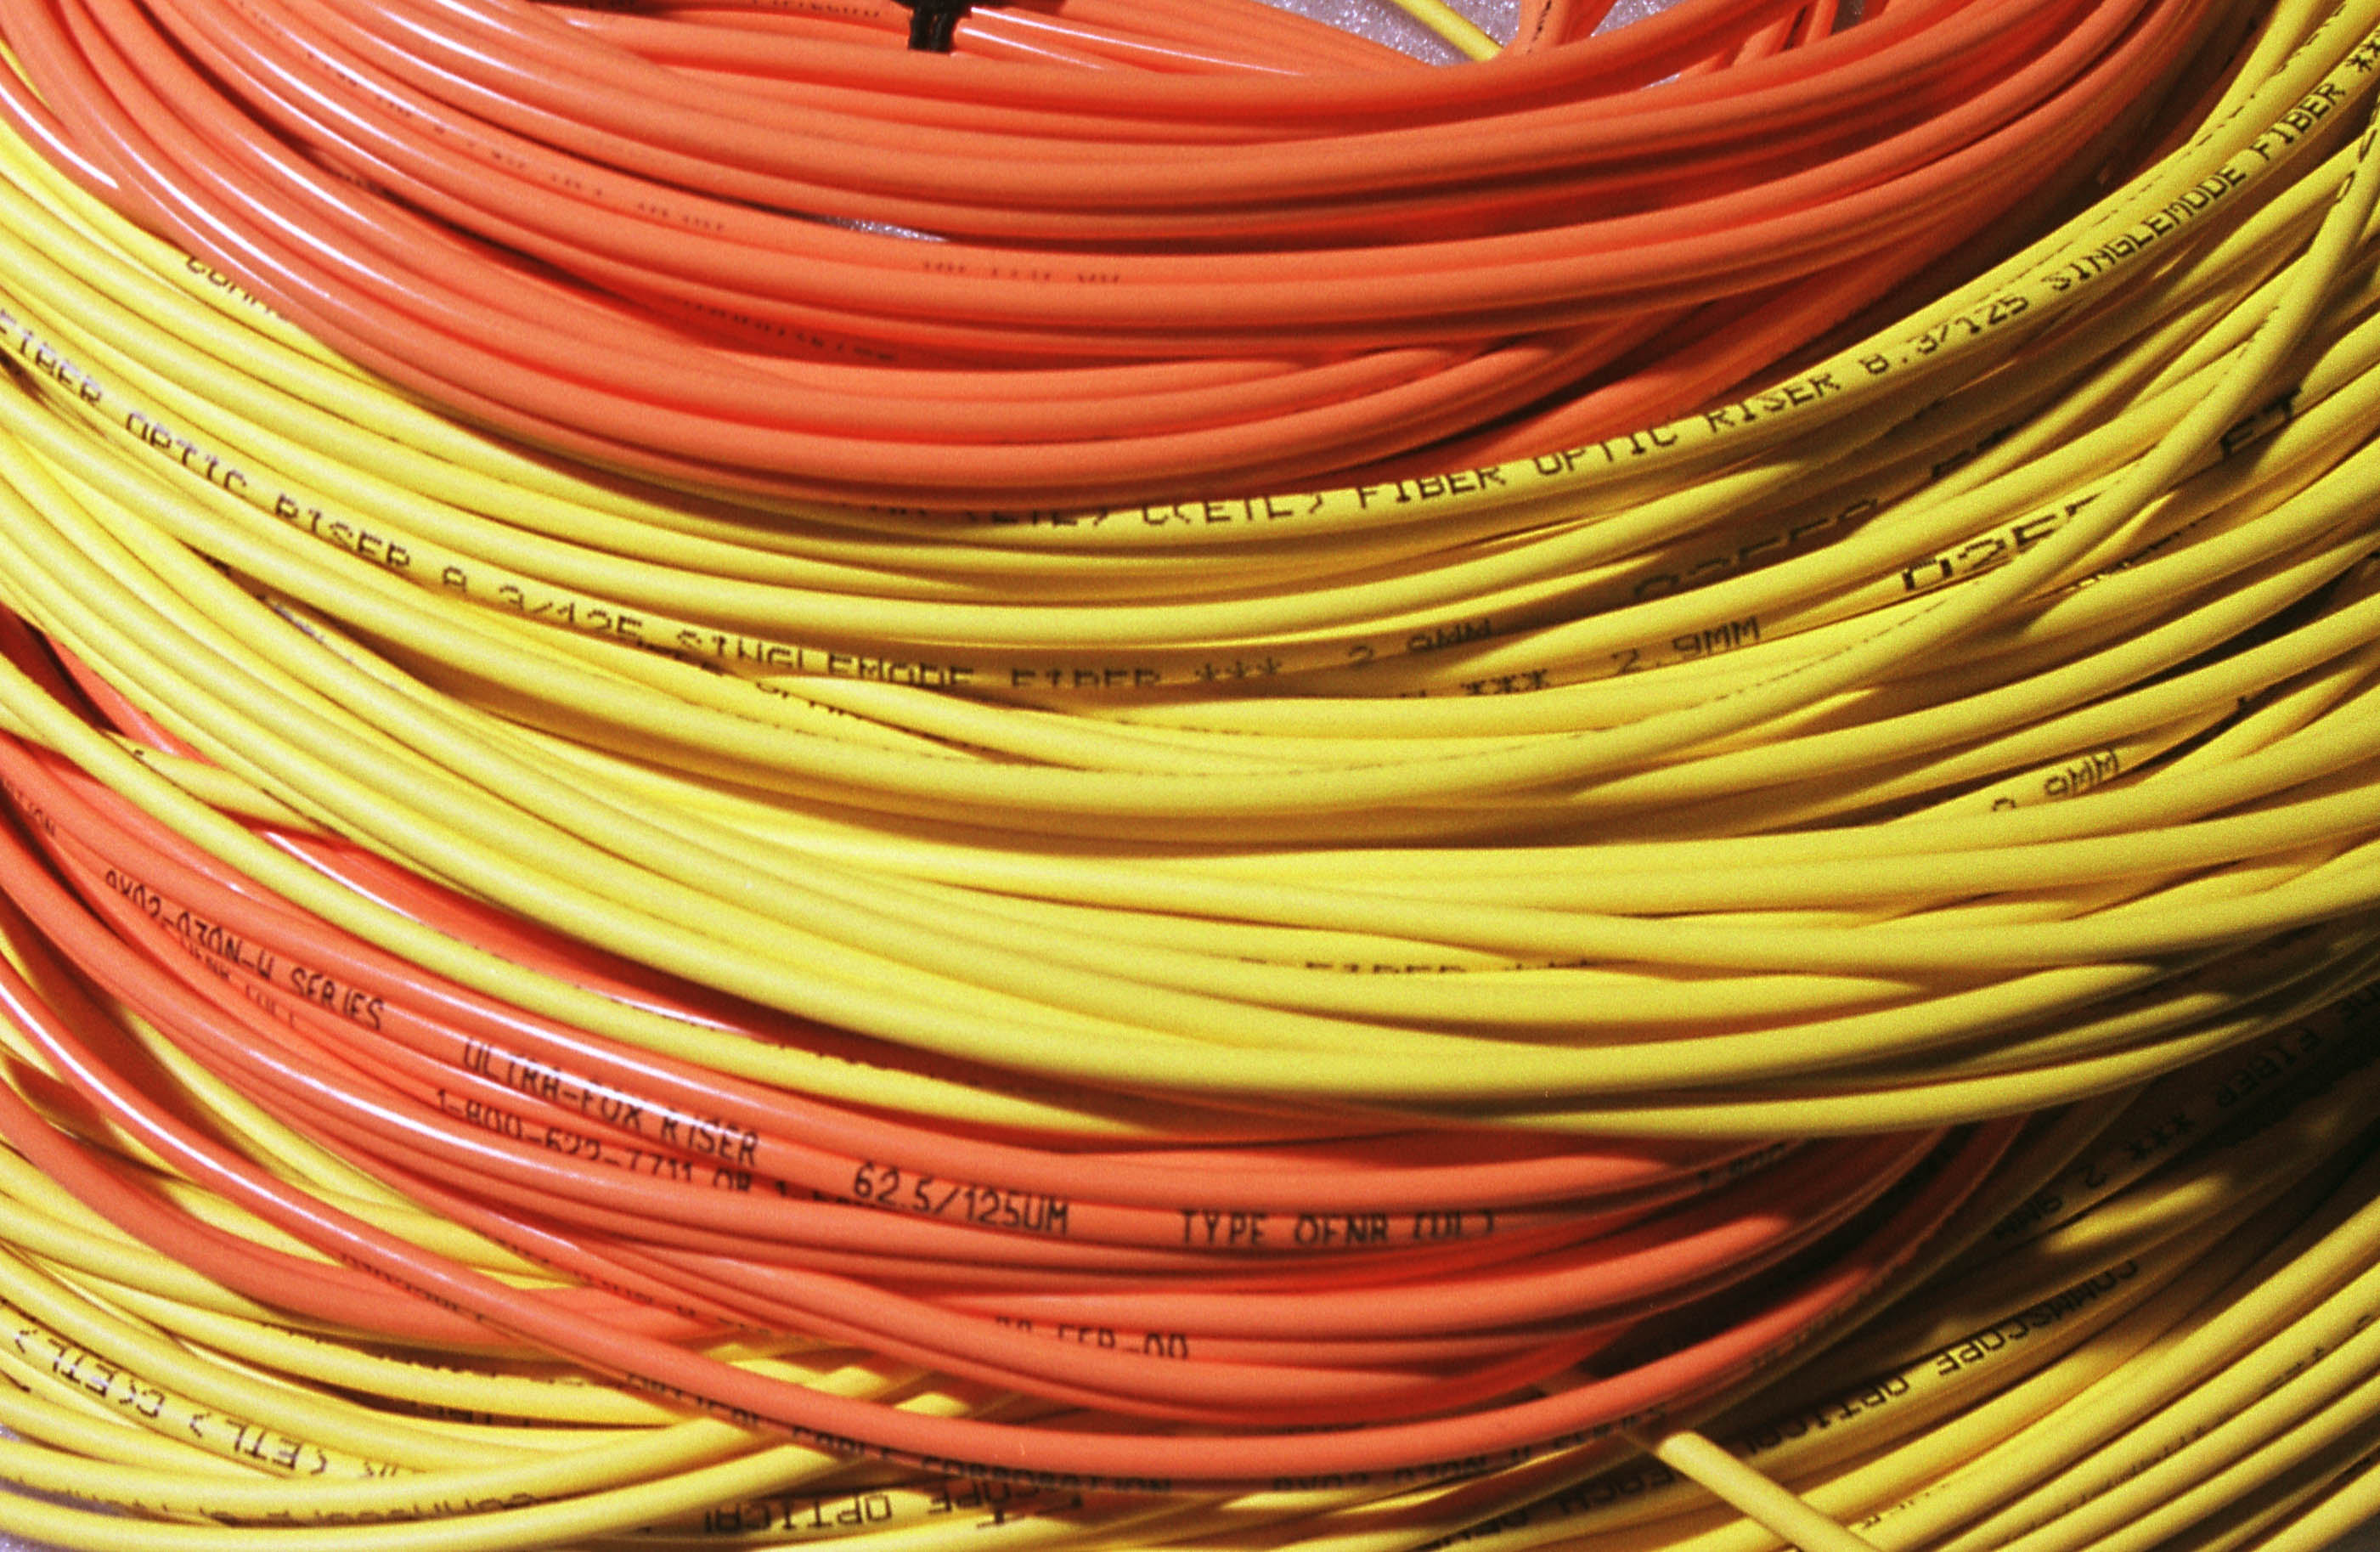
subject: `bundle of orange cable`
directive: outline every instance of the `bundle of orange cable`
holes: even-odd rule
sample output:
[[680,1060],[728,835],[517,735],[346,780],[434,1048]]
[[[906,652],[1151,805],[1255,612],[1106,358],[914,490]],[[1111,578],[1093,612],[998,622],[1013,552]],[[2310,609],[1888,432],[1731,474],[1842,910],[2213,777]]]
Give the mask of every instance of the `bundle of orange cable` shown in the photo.
[[[1660,420],[1754,373],[1953,251],[2017,236],[2012,212],[2058,208],[2132,146],[2167,95],[2230,46],[2202,0],[1905,0],[1830,32],[1772,0],[1695,0],[1608,35],[1551,38],[1471,68],[1427,71],[1385,51],[1286,47],[1312,29],[1252,4],[1201,16],[1196,30],[1229,40],[1213,56],[1166,56],[1188,23],[1157,9],[1106,59],[949,58],[871,45],[887,6],[851,20],[701,7],[625,16],[494,0],[470,5],[16,4],[0,22],[47,110],[14,91],[11,113],[68,149],[87,181],[361,361],[470,418],[602,464],[709,486],[849,502],[1009,508],[1257,491],[1390,466],[1444,467],[1541,450]],[[960,38],[995,40],[1042,18],[1026,6],[970,18]]]

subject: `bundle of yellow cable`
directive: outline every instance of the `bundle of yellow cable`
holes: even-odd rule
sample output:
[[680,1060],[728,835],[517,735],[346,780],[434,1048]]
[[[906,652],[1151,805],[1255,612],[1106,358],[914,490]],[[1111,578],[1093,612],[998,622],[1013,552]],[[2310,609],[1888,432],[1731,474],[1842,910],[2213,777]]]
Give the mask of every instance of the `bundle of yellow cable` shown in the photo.
[[[64,250],[69,225],[13,198],[9,262],[28,394],[10,403],[9,588],[31,621],[256,796],[485,899],[639,962],[897,1047],[1081,1086],[1342,1105],[1603,1133],[1802,1134],[1966,1121],[2076,1097],[2238,1039],[2252,1002],[2353,976],[2372,903],[2369,673],[2367,265],[2341,185],[2365,58],[2359,18],[2340,12],[2265,38],[2226,107],[2152,172],[1988,277],[1750,399],[1606,446],[1456,477],[1288,498],[1258,534],[1184,552],[1135,516],[987,530],[962,540],[844,538],[822,559],[797,528],[734,551],[708,512],[638,505],[434,422],[318,358],[170,254]],[[395,921],[194,807],[167,820],[301,904],[498,996],[756,1077],[949,1116],[998,1106],[932,1085],[895,1089],[795,1052],[697,1040]],[[1235,561],[1229,599],[1101,603],[1054,590]],[[1308,587],[1269,570],[1321,550],[1347,567],[1378,542],[1378,564]],[[19,692],[15,716],[42,739],[72,737]],[[827,644],[749,633],[802,621]]]
[[[67,1546],[2269,1547],[2309,1552],[2380,1507],[2370,994],[2380,973],[2379,4],[2280,5],[2260,25],[2207,110],[2100,201],[1988,273],[1758,390],[1585,446],[1339,490],[949,517],[672,495],[455,426],[308,342],[222,275],[119,222],[20,142],[0,145],[0,596],[27,636],[0,688],[29,872],[11,874],[2,1477],[124,1514],[0,1502],[0,1525]],[[1651,1206],[1773,1182],[1761,1209],[1807,1233],[1730,1254],[1818,1289],[1836,1258],[1864,1268],[1707,1381],[1498,1453],[1305,1472],[1224,1461],[1223,1413],[1169,1402],[1184,1491],[1142,1493],[1117,1472],[924,1461],[906,1439],[744,1413],[743,1391],[684,1388],[574,1347],[539,1353],[529,1295],[727,1373],[923,1421],[1035,1428],[1087,1456],[1126,1424],[997,1383],[1009,1350],[948,1373],[856,1316],[772,1326],[760,1281],[656,1303],[663,1271],[349,1128],[327,1105],[258,1093],[63,931],[36,876],[113,895],[176,955],[296,1030],[291,1000],[358,1032],[326,1083],[429,1088],[411,1058],[362,1039],[398,1021],[355,974],[303,973],[192,911],[206,870],[516,1012],[520,1043],[461,1035],[434,1106],[463,1127],[620,1167],[628,1125],[558,1131],[553,1113],[661,1104],[710,1074],[723,1108],[761,1095],[948,1133],[954,1157],[1032,1147],[1116,1179],[1104,1227],[1153,1258],[1138,1169],[1248,1138],[1257,1170],[1445,1165],[1555,1181],[1495,1201],[1506,1233],[1558,1235],[1560,1206],[1609,1215],[1617,1243]],[[1700,1262],[1500,1390],[1458,1394],[1465,1360],[1435,1349],[1421,1429],[1488,1399],[1528,1406],[1695,1351],[1713,1329],[1768,1330],[1760,1300],[1706,1286]],[[1067,1205],[1051,1190],[859,1152],[821,1131],[839,1206],[923,1234],[975,1222],[1050,1239]],[[1267,1216],[1255,1196],[1181,1209],[1186,1255],[1370,1250],[1369,1207]],[[1057,1261],[937,1286],[923,1238],[885,1278],[921,1305],[1048,1342],[1024,1315]],[[708,1116],[690,1098],[667,1147],[629,1151],[715,1186],[805,1122]],[[1059,1338],[1170,1355],[1154,1259],[1104,1264],[1110,1317],[1057,1319]],[[298,1268],[353,1266],[420,1296],[402,1332],[333,1317]],[[1280,1363],[1297,1305],[1358,1303],[1359,1274],[1222,1291],[1272,1299],[1240,1361]],[[190,1121],[214,1147],[325,1205],[321,1225],[209,1174],[167,1123]],[[168,884],[92,837],[81,816],[189,850],[191,883]],[[449,1286],[357,1245],[414,1246],[483,1279],[472,1340]],[[287,1258],[291,1297],[225,1284],[225,1244]],[[1456,1197],[1413,1207],[1410,1239],[1466,1233]],[[610,1067],[532,1047],[530,1027],[584,1032]]]

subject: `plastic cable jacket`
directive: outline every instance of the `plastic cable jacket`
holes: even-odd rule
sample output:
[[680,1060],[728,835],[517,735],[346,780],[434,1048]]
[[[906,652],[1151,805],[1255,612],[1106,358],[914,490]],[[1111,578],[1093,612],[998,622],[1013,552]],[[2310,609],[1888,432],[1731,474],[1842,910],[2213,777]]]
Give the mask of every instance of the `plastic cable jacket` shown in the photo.
[[[2125,658],[2113,647],[2095,647],[2107,663],[2139,663],[2124,671],[2133,675],[2153,674],[2175,664],[2193,662],[2192,673],[2228,672],[2216,664],[2194,661],[2210,648],[2273,612],[2306,605],[2301,616],[2325,623],[2334,634],[2320,635],[2325,625],[2316,624],[2240,655],[2240,695],[2262,696],[2269,686],[2275,689],[2262,703],[2267,710],[2294,703],[2309,709],[2298,720],[2269,716],[2252,741],[2233,738],[2218,762],[2203,758],[2203,749],[2188,745],[2198,730],[2169,732],[2177,714],[2143,700],[2140,721],[2119,731],[2142,741],[2113,758],[2119,770],[2127,768],[2127,759],[2155,761],[2168,749],[2183,748],[2169,771],[2156,769],[2147,780],[2117,784],[2106,796],[2119,802],[2126,792],[2138,791],[2154,804],[2177,782],[2204,806],[2204,818],[2172,830],[2168,849],[2107,872],[2085,836],[2041,831],[2047,847],[2036,859],[2071,870],[2058,877],[2067,887],[2086,886],[2093,919],[2087,924],[2073,920],[2074,906],[2054,899],[2027,901],[2020,895],[1982,910],[1966,910],[1938,903],[1930,908],[1944,913],[1941,927],[1930,929],[1888,928],[1873,940],[1874,952],[1846,946],[1815,967],[1835,979],[1832,985],[1789,986],[1780,978],[1755,994],[1833,998],[1857,1007],[1863,996],[1874,997],[1917,955],[1918,964],[1930,930],[1945,942],[1986,923],[2019,968],[2041,963],[2029,959],[2026,944],[2052,941],[2053,932],[2067,944],[2084,942],[2095,946],[2095,952],[2120,955],[2154,945],[2159,951],[2215,949],[2216,940],[2187,935],[2251,925],[2270,928],[2297,920],[2318,921],[2325,912],[2350,920],[2369,869],[2369,858],[2358,852],[2351,831],[2361,801],[2355,779],[2369,752],[2339,735],[2353,727],[2353,716],[2330,709],[2354,706],[2359,681],[2355,671],[2334,668],[2365,630],[2358,612],[2363,583],[2351,568],[2368,543],[2351,529],[2341,530],[2338,509],[2325,504],[2339,501],[2362,477],[2359,467],[2349,465],[2326,489],[2319,477],[2293,481],[2285,473],[2301,457],[2314,465],[2334,455],[2325,449],[2323,413],[2331,405],[2342,418],[2351,419],[2356,401],[2343,385],[2355,380],[2344,365],[2326,377],[2316,367],[2304,374],[2297,401],[2277,418],[2288,424],[2276,428],[2260,425],[2253,404],[2200,395],[2196,411],[2183,411],[2162,426],[2205,424],[2220,433],[2226,453],[2244,453],[2258,467],[2281,476],[2274,483],[2261,484],[2230,472],[2215,470],[2195,507],[2172,503],[2179,509],[2160,523],[2145,507],[2139,507],[2139,521],[2128,528],[2124,493],[2135,485],[2163,491],[2166,479],[2183,470],[2168,467],[2153,479],[2143,469],[2155,467],[2159,443],[2155,431],[2114,449],[2114,459],[2092,473],[2106,479],[2110,494],[2100,494],[2061,543],[2075,552],[2068,577],[2093,579],[2093,588],[2076,591],[2074,604],[2055,612],[2046,609],[1993,642],[1975,671],[1987,674],[1995,662],[2022,665],[2028,653],[2056,641],[2065,630],[2093,643],[2107,643],[2120,635],[2137,635],[2137,659]],[[2007,1008],[1978,1009],[1976,1020],[1964,1033],[1979,1043],[1987,1035],[2016,1034],[2007,1048],[2015,1051],[2037,1053],[2056,1069],[2056,1078],[2039,1088],[2027,1088],[2019,1075],[1996,1068],[1979,1049],[1957,1081],[1973,1085],[1973,1097],[1950,1100],[1952,1114],[1996,1112],[2020,1103],[2020,1095],[2034,1104],[2087,1093],[2087,1086],[2138,1080],[2158,1067],[2180,1061],[2185,1053],[2237,1039],[2261,1027],[2259,1020],[2287,1019],[2279,1009],[2307,1006],[2349,988],[2307,978],[2303,962],[2308,957],[2332,960],[2338,967],[2358,964],[2358,950],[2351,934],[2334,935],[2329,940],[2301,940],[2299,955],[2270,948],[2236,963],[2214,958],[2162,982],[2157,976],[2119,983],[2130,1000],[2106,1012],[2095,1034],[2083,1029],[2036,1028],[2014,1019]],[[1047,1015],[1053,1032],[1088,1033],[1097,1026],[1085,1021],[1111,1016],[1111,1010],[1130,1004],[1135,1016],[1156,1023],[1137,1049],[1146,1060],[1187,1037],[1201,1022],[1199,1004],[1178,991],[1173,1000],[1142,990],[1126,995],[1122,988],[1103,984],[1095,965],[1065,973],[1039,972],[1030,977],[1012,977],[1010,991],[1030,979],[1038,991],[1069,1010],[1063,1016]],[[883,923],[922,923],[938,913],[941,923],[979,946],[1017,929],[1022,922],[1055,919],[1046,914],[1038,919],[1019,910],[985,908],[972,923],[954,906],[955,896],[878,887],[872,893],[844,895],[843,909],[867,912],[878,943],[889,942]],[[1776,934],[1778,943],[1801,947],[1832,936],[1845,928],[1844,912],[1855,911],[1860,896],[1784,895],[1746,913],[1747,922],[1729,925],[1729,933]],[[108,636],[88,602],[38,600],[35,589],[18,587],[21,606],[57,611],[45,624],[79,618],[91,622],[72,627],[80,633],[77,645],[111,678],[129,669],[134,682],[153,672],[149,666],[161,661],[153,646],[137,640],[137,634]],[[2133,632],[2130,628],[2154,589],[2130,589],[2131,576],[2155,574],[2161,581],[2190,577],[2193,586],[2209,593],[2219,591],[2240,611],[2236,619],[2216,610],[2199,615],[2203,637],[2178,624],[2162,637],[2155,630]],[[397,670],[420,660],[401,651],[386,664],[367,641],[346,637],[344,624],[310,612],[329,600],[313,598],[285,605],[280,618],[299,624],[328,649],[356,665],[356,675],[345,681],[358,689],[369,678],[398,685]],[[1427,944],[1432,928],[1420,928],[1411,913],[1391,923],[1385,915],[1367,915],[1361,900],[1326,903],[1352,914],[1333,920],[1309,919],[1294,924],[1299,931],[1367,938],[1376,944],[1405,940]],[[736,849],[733,831],[689,825],[678,835],[636,837],[615,818],[604,818],[605,835],[614,844],[628,843],[647,856],[727,855]],[[286,766],[274,767],[279,756],[264,745],[242,740],[247,746],[236,756],[219,734],[216,752],[245,766],[246,777],[274,794],[265,801],[288,801],[295,798],[325,815],[310,782],[292,782]],[[47,476],[28,471],[27,479],[55,480],[46,491],[63,493],[72,502],[103,504],[105,482],[95,472],[75,472],[71,441],[43,443]],[[2037,1017],[2048,1019],[2055,1010],[2070,1009],[2110,995],[2111,983],[2086,984],[2088,976],[2059,983],[2058,964],[2043,964],[2030,984],[2039,1000],[2031,1005]],[[2225,533],[2246,532],[2250,515],[2265,529],[2302,534],[2309,548],[2301,555],[2269,564],[2240,547],[2237,560],[2221,544]],[[446,734],[428,733],[428,722],[411,724],[417,750],[439,748],[439,756],[424,758],[421,753],[400,753],[394,745],[379,745],[382,756],[425,780],[446,781],[447,753],[459,753],[465,746]],[[1266,1022],[1267,1037],[1311,1048],[1299,1050],[1299,1061],[1335,1048],[1341,1037],[1325,1015],[1281,1013]],[[142,548],[149,541],[125,526],[126,548],[103,552],[106,568],[121,576],[165,579],[176,564],[164,547]],[[582,673],[612,695],[625,693],[627,676],[615,676],[579,644],[537,656],[539,672],[553,684],[556,675]],[[1958,593],[1980,615],[1996,592],[2015,599],[2029,567],[2045,576],[2051,570],[2043,560],[2051,548],[2034,548],[2030,561],[2022,559]],[[1682,1115],[1675,1122],[1682,1128],[1738,1127],[1749,1134],[1778,1126],[1784,1113],[1730,1109],[1728,1100]],[[1533,924],[1522,905],[1513,915],[1474,915],[1475,928],[1493,919],[1500,940],[1450,946],[1474,953],[1511,951],[1513,936]],[[2217,283],[2216,294],[2240,298],[2255,294],[2254,311],[2281,299],[2286,307],[2304,287],[2277,285],[2269,294],[2253,292],[2262,277],[2228,277]],[[1746,969],[1783,976],[1782,948],[1765,960],[1759,950],[1720,949],[1718,929],[1704,938],[1704,953],[1742,954]],[[1017,732],[1002,735],[1021,741],[1028,737],[1044,740],[1034,751],[1045,757],[1061,749],[1084,747],[1056,729],[1018,721]],[[959,731],[955,726],[890,730],[878,743],[886,754],[907,755],[918,737],[946,737]],[[1639,1009],[1633,1016],[1652,1017],[1643,1002],[1629,999],[1647,988],[1598,982],[1593,975],[1577,977],[1582,986],[1596,985],[1615,1007]],[[1482,746],[1463,758],[1476,768],[1494,768],[1502,759],[1510,770],[1526,768],[1513,758],[1519,746]],[[1169,746],[1160,738],[1138,746],[1142,758],[1159,768],[1134,772],[1136,778],[1164,774],[1170,760],[1166,748],[1195,748],[1189,741]],[[1459,832],[1463,823],[1460,803],[1442,818],[1427,822],[1389,817],[1389,825],[1406,824],[1408,833],[1432,834],[1434,826]],[[170,611],[182,605],[171,601],[170,588],[212,587],[195,575],[163,585],[148,580],[140,583]],[[2244,796],[2263,799],[2268,794],[2290,794],[2249,818],[2223,813]],[[1694,881],[1673,869],[1665,887],[1682,892],[1681,909],[1708,911],[1694,895]],[[856,701],[845,697],[837,710],[880,714],[895,709],[900,698]],[[1822,738],[1828,709],[1823,701],[1809,703],[1794,714],[1810,720],[1813,739]],[[18,707],[28,727],[40,726],[45,736],[66,739],[66,730],[55,722],[43,722],[30,702]],[[1571,794],[1560,791],[1512,794],[1537,799],[1549,814],[1571,806]],[[1836,637],[1812,637],[1830,651],[1840,642],[1856,653],[1865,622]],[[748,756],[730,755],[710,774],[722,778],[748,773]],[[409,700],[415,711],[427,711],[435,703],[402,689],[381,704],[393,709]],[[1668,942],[1693,949],[1696,924],[1687,919],[1668,934]],[[2347,318],[2309,326],[2325,336],[2345,339],[2352,333]],[[1928,599],[1900,608],[1900,619],[1922,617],[1925,612],[1952,607]],[[2201,360],[2195,369],[2208,373],[2203,380],[2184,377],[2193,390],[2221,380],[2214,359]],[[513,757],[539,746],[522,735],[481,734],[492,743],[500,736],[509,742]],[[804,843],[817,850],[843,844],[830,826]],[[457,879],[472,876],[460,855],[435,869]],[[502,693],[486,697],[491,705],[518,705],[519,685],[506,686]],[[1651,785],[1676,779],[1658,770],[1620,779]],[[1495,785],[1455,791],[1479,808]],[[920,757],[953,767],[966,763],[965,751]],[[2052,758],[2050,770],[2072,782],[2072,764],[2056,761],[2054,748],[2040,753]],[[654,885],[613,889],[613,899],[653,894]],[[2303,918],[2274,914],[2277,904],[2302,900]],[[35,505],[63,524],[67,509],[53,499]],[[79,396],[77,381],[51,372],[70,401]],[[911,928],[905,952],[934,952]],[[2126,1065],[2128,1042],[2146,1041],[2139,1049],[2144,1064]],[[1230,956],[1225,942],[1219,935],[1208,956],[1220,962]],[[225,652],[220,641],[189,640],[191,649]],[[1180,967],[1184,974],[1203,978],[1205,968],[1188,957]],[[1805,1118],[1826,1113],[1822,1095],[1801,1112]],[[1857,1014],[1844,1014],[1842,1035],[1855,1038]],[[2266,504],[2235,509],[2221,504],[2226,500],[2253,500]],[[1564,1121],[1573,1126],[1586,1122],[1592,1111],[1573,1110]],[[1843,1092],[1845,1113],[1859,1101],[1855,1086]],[[1749,691],[1729,685],[1739,700],[1761,683],[1748,672]],[[303,569],[285,574],[292,585],[309,586]],[[474,729],[485,727],[473,711],[456,721]],[[1840,746],[1814,742],[1806,760],[1822,758],[1815,751]],[[366,810],[350,808],[340,818],[342,828],[355,824],[354,815]],[[238,670],[254,677],[256,654],[249,650],[249,661]],[[2289,228],[2276,201],[2274,232]],[[586,716],[595,709],[591,699],[583,700],[574,716]],[[1912,882],[1896,889],[1924,888],[1916,868],[1911,869]],[[2194,924],[2179,939],[2173,925],[2186,918]],[[1524,1021],[1529,1015],[1516,1006],[1502,1016]],[[1987,446],[1974,460],[1978,469],[1991,462]],[[1595,1115],[1593,1123],[1614,1124],[1617,1114]],[[1832,622],[1810,621],[1799,627],[1815,632]],[[1509,1081],[1515,1090],[1531,1081],[1518,1073]],[[1870,867],[1866,881],[1872,884],[1888,872]],[[2244,976],[2237,990],[2226,983],[2227,974]],[[344,735],[361,741],[369,736],[359,726]],[[1565,774],[1594,775],[1594,769],[1567,768]],[[2194,440],[2167,433],[2167,446]],[[2176,548],[2168,536],[2189,535],[2189,542]],[[2168,564],[2166,553],[2191,558],[2180,564]],[[92,359],[79,343],[72,359]],[[190,454],[176,459],[187,474],[190,469]],[[28,530],[27,543],[52,543]],[[2216,867],[2184,881],[2184,871]],[[1120,754],[1131,746],[1123,741],[1107,746]],[[958,854],[936,837],[945,857]],[[1797,955],[1791,964],[1805,970],[1809,961]],[[1997,758],[2020,758],[2013,746]],[[43,434],[20,421],[29,438]],[[2109,1043],[2101,1049],[2085,1043],[2092,1037]],[[1658,1115],[1658,1105],[1643,1108],[1645,1116]],[[2095,532],[2101,538],[2096,548],[2085,540]],[[1595,928],[1607,934],[1621,933],[1616,927]],[[531,783],[514,790],[525,794],[536,789]],[[2143,546],[2127,557],[2125,544]],[[2200,520],[2202,513],[2216,514],[2212,523]],[[728,799],[705,797],[705,804],[723,804]],[[2139,903],[2128,903],[2128,895],[2144,893]],[[1946,967],[1938,963],[1925,967],[1938,974]],[[1793,643],[1794,633],[1782,634],[1780,641]],[[329,718],[330,712],[309,711],[308,716]],[[1864,991],[1857,984],[1863,976],[1872,986]],[[1828,661],[1824,656],[1803,658],[1803,661]],[[1812,870],[1811,880],[1824,878],[1823,870]],[[1888,784],[1875,788],[1880,794],[1893,791]],[[662,890],[655,903],[666,902],[668,891]],[[473,662],[474,673],[492,658]],[[2120,808],[2100,808],[2094,813],[2121,812]],[[1975,1111],[1961,1111],[1957,1106],[1974,1105]],[[2154,657],[2158,650],[2171,654],[2161,661]],[[220,661],[238,662],[237,653]],[[1223,976],[1219,962],[1212,975]],[[1391,487],[1405,498],[1402,484]],[[945,963],[957,963],[957,956],[946,956]],[[585,732],[584,721],[570,730]],[[1975,768],[1989,770],[1987,759]]]

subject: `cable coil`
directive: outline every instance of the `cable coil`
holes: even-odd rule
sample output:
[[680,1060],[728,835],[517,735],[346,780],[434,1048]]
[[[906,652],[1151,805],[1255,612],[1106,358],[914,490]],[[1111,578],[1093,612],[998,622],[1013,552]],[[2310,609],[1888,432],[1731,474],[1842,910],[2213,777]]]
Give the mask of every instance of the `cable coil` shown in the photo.
[[0,1526],[71,1546],[911,1544],[1346,1547],[2315,1546],[2374,1508],[2369,1061],[2380,932],[2374,68],[2380,4],[1870,4],[1864,14],[1700,0],[1603,34],[1595,7],[1525,5],[1500,57],[1437,71],[1270,13],[986,8],[924,58],[895,5],[776,9],[6,0],[0,188],[0,554],[5,1038],[0,1478],[127,1514],[8,1497]]

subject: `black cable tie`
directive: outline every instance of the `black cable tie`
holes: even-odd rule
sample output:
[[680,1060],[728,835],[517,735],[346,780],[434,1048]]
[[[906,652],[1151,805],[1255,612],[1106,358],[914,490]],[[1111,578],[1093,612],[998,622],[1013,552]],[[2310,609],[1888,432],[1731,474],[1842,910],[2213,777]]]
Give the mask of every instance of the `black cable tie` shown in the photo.
[[955,26],[969,7],[969,0],[900,0],[911,12],[907,46],[910,50],[948,54],[952,49]]

